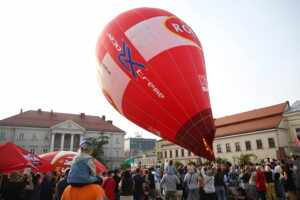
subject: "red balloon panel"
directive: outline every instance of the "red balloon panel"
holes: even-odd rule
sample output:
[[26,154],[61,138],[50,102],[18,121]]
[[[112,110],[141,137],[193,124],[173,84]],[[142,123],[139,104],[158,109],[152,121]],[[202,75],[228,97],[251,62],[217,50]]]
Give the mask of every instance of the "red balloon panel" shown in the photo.
[[105,28],[98,41],[96,54],[99,63],[98,78],[100,86],[107,99],[117,111],[136,124],[157,135],[210,160],[214,159],[212,146],[215,130],[210,104],[204,58],[201,44],[193,30],[184,22],[169,12],[160,9],[150,8],[138,8],[123,13],[110,22]]

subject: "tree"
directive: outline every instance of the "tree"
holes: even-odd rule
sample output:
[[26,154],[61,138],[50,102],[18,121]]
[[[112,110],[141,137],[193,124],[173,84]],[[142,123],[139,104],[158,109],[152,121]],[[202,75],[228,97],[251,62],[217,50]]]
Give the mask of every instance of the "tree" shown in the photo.
[[228,159],[224,158],[218,157],[216,159],[216,163],[221,164],[225,162],[225,163],[228,162]]
[[127,170],[131,168],[131,165],[128,163],[121,163],[120,168],[122,170]]
[[106,144],[108,144],[109,137],[108,136],[104,136],[104,132],[102,131],[100,131],[98,137],[93,137],[87,138],[85,139],[91,141],[94,147],[95,145],[95,150],[93,151],[92,156],[103,164],[106,165],[105,161],[104,160],[104,153],[103,146]]
[[211,162],[207,160],[205,160],[202,165],[204,166],[208,166],[211,165]]
[[238,163],[239,165],[243,164],[246,165],[250,163],[251,163],[251,157],[255,155],[251,153],[252,154],[242,154],[236,159],[238,159]]
[[183,164],[181,162],[177,161],[176,160],[174,165],[176,169],[181,166],[183,166]]

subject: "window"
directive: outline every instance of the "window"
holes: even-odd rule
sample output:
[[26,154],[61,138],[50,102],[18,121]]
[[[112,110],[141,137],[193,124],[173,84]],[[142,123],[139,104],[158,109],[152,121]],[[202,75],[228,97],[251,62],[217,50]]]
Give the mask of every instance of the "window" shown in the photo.
[[25,138],[25,134],[23,133],[19,133],[19,139],[24,139]]
[[49,134],[46,134],[44,138],[44,140],[49,140]]
[[171,159],[172,157],[172,151],[171,150],[169,151],[170,157]]
[[274,148],[275,147],[275,143],[274,138],[268,138],[269,148]]
[[38,134],[34,133],[32,135],[32,140],[37,140],[37,135]]
[[263,146],[262,141],[263,140],[260,139],[256,140],[257,148],[258,149],[263,149]]
[[48,149],[43,149],[43,153],[47,153],[48,151]]
[[184,157],[185,156],[184,149],[181,149],[181,156]]
[[167,151],[165,151],[164,154],[165,154],[165,158],[167,158]]
[[188,156],[191,156],[191,152],[189,150],[188,152]]
[[241,151],[240,142],[235,142],[236,151]]
[[116,150],[116,157],[120,157],[120,153],[119,150]]
[[299,142],[300,138],[300,128],[296,128],[295,130],[296,134],[296,140],[298,140]]
[[35,149],[30,149],[30,153],[35,154]]
[[251,150],[251,142],[250,141],[246,141],[245,143],[246,147],[246,150]]
[[120,144],[120,138],[117,137],[115,141],[116,144]]
[[1,132],[0,135],[0,139],[5,139],[5,132]]
[[176,148],[175,153],[175,157],[178,157],[178,150]]
[[221,146],[221,144],[218,144],[217,147],[217,153],[222,153]]
[[231,152],[231,148],[230,143],[227,143],[226,146],[226,152]]

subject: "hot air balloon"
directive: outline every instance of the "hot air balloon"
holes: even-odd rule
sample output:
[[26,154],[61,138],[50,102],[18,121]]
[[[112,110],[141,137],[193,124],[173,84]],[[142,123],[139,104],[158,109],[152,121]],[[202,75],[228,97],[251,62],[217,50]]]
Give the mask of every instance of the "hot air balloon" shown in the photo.
[[192,28],[176,16],[164,10],[153,8],[137,8],[123,13],[112,20],[104,29],[97,42],[96,53],[98,64],[98,81],[101,89],[106,98],[115,109],[129,120],[148,131],[173,143],[177,144],[190,151],[209,160],[214,160],[214,155],[212,145],[215,129],[210,103],[203,51],[201,44]]

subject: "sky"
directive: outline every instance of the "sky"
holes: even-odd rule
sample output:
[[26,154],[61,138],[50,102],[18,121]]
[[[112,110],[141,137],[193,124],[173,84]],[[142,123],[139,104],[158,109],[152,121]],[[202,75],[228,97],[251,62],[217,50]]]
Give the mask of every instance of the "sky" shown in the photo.
[[97,69],[95,51],[96,43],[100,34],[107,23],[122,12],[139,7],[153,7],[167,10],[182,19],[194,30],[203,46],[213,115],[217,118],[288,101],[292,104],[300,98],[300,1],[294,0],[253,0],[249,1],[227,0],[218,1],[190,0],[108,0],[90,0],[86,1],[72,0],[54,0],[50,1],[36,0],[21,1],[12,0],[8,1],[0,1],[0,120],[18,114],[22,108],[23,111],[40,109],[53,112],[93,115],[100,116],[105,115],[107,120],[113,120],[113,124],[127,132],[126,137],[135,137],[136,133],[142,134],[143,138],[159,138],[133,124],[115,110],[106,100],[101,92],[97,82]]

